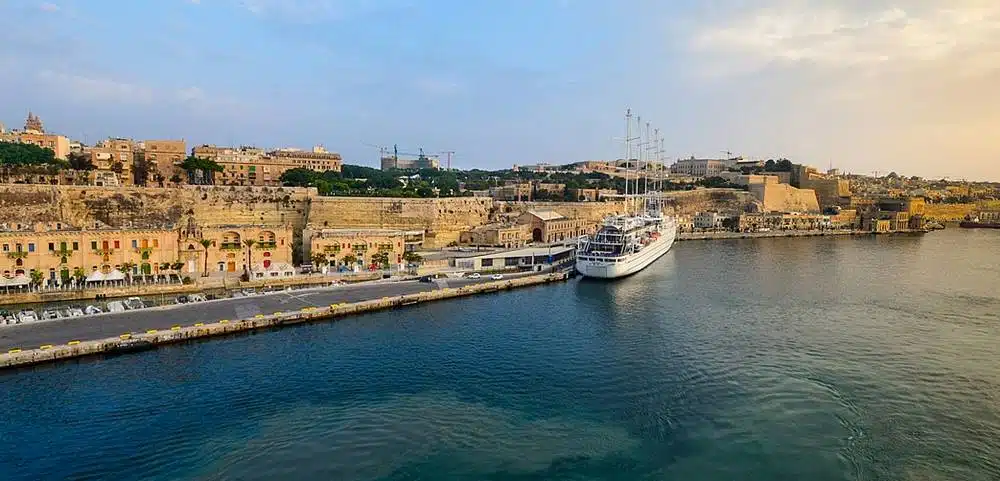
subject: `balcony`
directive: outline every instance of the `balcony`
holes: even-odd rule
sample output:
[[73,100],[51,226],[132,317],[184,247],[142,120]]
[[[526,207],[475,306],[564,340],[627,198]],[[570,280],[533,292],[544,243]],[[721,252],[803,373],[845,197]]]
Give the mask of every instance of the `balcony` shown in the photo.
[[260,249],[273,249],[277,247],[277,246],[276,242],[273,241],[269,242],[258,242],[254,245]]
[[242,245],[238,242],[234,243],[230,242],[231,243],[220,243],[219,246],[220,250],[240,250],[242,249]]

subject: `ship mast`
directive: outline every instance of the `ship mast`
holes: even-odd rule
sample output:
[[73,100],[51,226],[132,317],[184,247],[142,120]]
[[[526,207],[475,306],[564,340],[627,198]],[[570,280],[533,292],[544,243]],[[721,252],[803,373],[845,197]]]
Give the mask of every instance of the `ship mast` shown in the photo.
[[631,152],[631,122],[632,114],[631,109],[627,109],[626,116],[625,154],[624,161],[625,159],[625,188],[624,193],[625,199],[626,215],[630,214],[631,207],[628,195],[629,191],[629,183],[628,176]]

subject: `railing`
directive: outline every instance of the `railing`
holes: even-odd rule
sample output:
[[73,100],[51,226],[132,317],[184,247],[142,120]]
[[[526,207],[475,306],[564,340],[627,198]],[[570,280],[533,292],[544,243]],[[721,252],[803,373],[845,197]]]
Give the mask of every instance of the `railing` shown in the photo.
[[255,248],[256,247],[260,249],[273,249],[277,247],[277,246],[276,242],[259,242],[255,244]]
[[241,250],[242,248],[242,244],[238,243],[222,243],[218,245],[221,250]]

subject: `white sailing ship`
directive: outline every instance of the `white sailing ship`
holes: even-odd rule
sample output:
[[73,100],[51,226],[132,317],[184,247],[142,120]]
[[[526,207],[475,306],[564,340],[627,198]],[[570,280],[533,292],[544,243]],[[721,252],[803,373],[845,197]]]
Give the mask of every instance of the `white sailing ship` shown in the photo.
[[[598,232],[592,236],[581,236],[577,249],[576,268],[581,275],[588,277],[613,279],[630,275],[640,271],[665,254],[675,241],[677,228],[675,219],[662,213],[663,205],[660,186],[663,176],[663,164],[659,160],[654,164],[650,162],[649,150],[656,150],[656,160],[662,152],[662,141],[657,130],[655,139],[650,138],[647,122],[645,141],[641,136],[631,138],[632,113],[628,110],[626,117],[625,196],[626,214],[606,217]],[[640,150],[634,171],[629,167],[632,154],[632,142],[639,139],[639,147],[645,146],[645,157]],[[641,172],[645,172],[643,193],[639,194]],[[650,172],[656,173],[651,190],[649,183]],[[657,147],[650,147],[654,142]]]

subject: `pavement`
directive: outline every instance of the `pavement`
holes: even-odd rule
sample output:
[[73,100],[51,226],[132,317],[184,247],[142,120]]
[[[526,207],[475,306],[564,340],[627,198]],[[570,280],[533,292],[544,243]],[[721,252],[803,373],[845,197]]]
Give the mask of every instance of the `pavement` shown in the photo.
[[[425,292],[445,288],[451,288],[491,281],[488,275],[478,279],[443,279],[428,283],[416,281],[375,281],[362,284],[283,291],[247,297],[221,299],[189,304],[163,306],[119,313],[110,313],[74,318],[35,322],[30,324],[0,325],[0,353],[14,348],[31,349],[46,344],[63,344],[72,340],[85,341],[119,336],[124,333],[140,333],[151,329],[165,330],[175,325],[189,326],[199,322],[209,323],[225,319],[233,320],[251,318],[258,314],[293,311],[312,306],[317,307]],[[532,273],[504,275],[505,279],[524,276]]]

